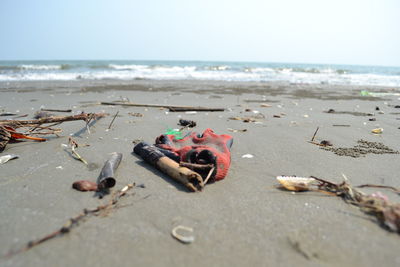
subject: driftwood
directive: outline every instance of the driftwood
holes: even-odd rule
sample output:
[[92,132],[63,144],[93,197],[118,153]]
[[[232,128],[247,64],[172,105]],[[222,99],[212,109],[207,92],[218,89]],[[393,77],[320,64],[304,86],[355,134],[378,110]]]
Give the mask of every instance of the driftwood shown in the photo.
[[73,228],[77,227],[80,223],[84,221],[84,219],[90,216],[106,215],[110,210],[118,208],[117,204],[121,197],[125,196],[129,190],[133,188],[135,184],[128,184],[120,190],[115,193],[112,198],[107,204],[98,206],[98,207],[91,209],[85,209],[75,217],[71,218],[58,230],[43,237],[29,242],[23,247],[19,249],[14,251],[10,251],[5,257],[9,257],[14,255],[28,250],[45,242],[55,238],[63,236],[69,233]]
[[[33,137],[27,135],[37,135],[52,134],[56,135],[62,130],[50,128],[53,126],[59,124],[63,122],[70,121],[82,120],[86,122],[87,128],[90,122],[91,121],[98,118],[103,117],[107,114],[104,113],[83,113],[78,115],[64,116],[54,116],[31,120],[0,120],[0,152],[3,151],[6,146],[10,141],[20,139],[29,139],[37,141],[47,141],[43,138]],[[14,130],[18,128],[28,128],[22,133]],[[51,124],[48,126],[41,126],[44,124]]]
[[144,107],[148,107],[165,108],[169,109],[169,111],[173,112],[194,111],[209,111],[207,112],[223,111],[226,109],[224,108],[214,108],[195,106],[184,106],[172,105],[152,104],[143,104],[128,102],[100,102],[101,105],[114,105],[127,106]]
[[44,124],[57,123],[61,123],[67,121],[72,121],[81,120],[88,121],[95,118],[103,117],[107,114],[103,113],[82,113],[82,114],[66,116],[53,116],[45,118],[30,120],[0,120],[0,126],[6,126],[15,128],[22,127],[34,127],[38,125]]

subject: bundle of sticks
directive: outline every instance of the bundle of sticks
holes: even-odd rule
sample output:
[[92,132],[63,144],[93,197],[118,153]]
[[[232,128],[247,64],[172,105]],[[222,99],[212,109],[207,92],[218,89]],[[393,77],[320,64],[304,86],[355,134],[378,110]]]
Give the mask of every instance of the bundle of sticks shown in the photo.
[[86,128],[89,124],[92,121],[105,116],[105,113],[82,113],[77,115],[61,116],[54,116],[46,117],[38,119],[30,120],[0,120],[0,152],[4,150],[7,145],[10,141],[21,139],[25,139],[37,141],[46,141],[46,139],[39,137],[35,137],[35,135],[43,135],[54,134],[56,135],[61,132],[61,129],[53,128],[55,126],[63,122],[70,121],[82,120],[86,122]]

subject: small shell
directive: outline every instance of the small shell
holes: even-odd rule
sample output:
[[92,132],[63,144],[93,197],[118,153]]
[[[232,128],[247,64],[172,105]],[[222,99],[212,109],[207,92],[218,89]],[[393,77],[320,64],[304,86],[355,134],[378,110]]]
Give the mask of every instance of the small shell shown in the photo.
[[80,180],[73,183],[72,188],[73,188],[79,191],[96,191],[98,188],[97,184],[91,181],[84,180]]
[[310,190],[310,185],[311,187],[312,183],[316,181],[314,178],[290,176],[277,176],[277,178],[276,178],[282,186],[286,189],[290,191],[305,191]]
[[179,225],[175,227],[174,227],[171,233],[171,235],[179,241],[185,244],[189,244],[193,242],[194,242],[195,239],[194,236],[185,236],[178,234],[178,230],[184,230],[184,231],[192,233],[193,232],[193,228],[187,227],[188,226]]
[[376,134],[381,134],[383,132],[383,128],[377,128],[370,131],[373,133]]

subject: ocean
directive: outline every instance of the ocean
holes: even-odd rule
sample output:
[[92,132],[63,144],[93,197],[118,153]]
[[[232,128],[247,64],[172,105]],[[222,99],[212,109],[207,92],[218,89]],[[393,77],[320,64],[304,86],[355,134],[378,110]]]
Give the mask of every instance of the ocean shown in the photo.
[[372,85],[394,87],[400,87],[400,67],[368,66],[346,65],[312,64],[278,63],[240,62],[184,61],[144,61],[122,60],[102,60],[98,61],[88,60],[59,60],[55,61],[0,61],[0,82],[19,81],[37,81],[100,80],[133,80],[137,79],[174,80],[210,80],[233,81],[256,81],[260,82],[277,81],[299,84],[322,84],[345,85]]

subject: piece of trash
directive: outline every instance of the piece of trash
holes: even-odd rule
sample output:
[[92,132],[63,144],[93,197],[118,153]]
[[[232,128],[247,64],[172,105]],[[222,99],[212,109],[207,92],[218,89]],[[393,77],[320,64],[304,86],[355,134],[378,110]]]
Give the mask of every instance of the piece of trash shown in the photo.
[[281,115],[273,115],[274,118],[281,118]]
[[[208,180],[213,181],[217,181],[225,178],[229,170],[231,159],[230,149],[233,142],[232,136],[224,134],[220,135],[216,134],[210,129],[206,129],[201,135],[195,132],[190,133],[182,139],[178,139],[173,135],[162,135],[156,138],[155,147],[144,142],[137,144],[134,148],[134,152],[144,159],[145,161],[159,169],[177,181],[183,184],[192,191],[201,191]],[[181,164],[190,165],[194,171]]]
[[180,130],[181,129],[176,129],[168,128],[165,133],[167,135],[171,135],[175,136],[175,139],[179,140],[183,138],[182,133]]
[[255,157],[251,154],[246,154],[242,155],[242,158],[251,158]]
[[81,181],[77,181],[72,184],[72,188],[73,188],[79,191],[97,191],[98,189],[98,185],[94,182],[86,180],[79,180]]
[[376,118],[370,118],[369,121],[376,121]]
[[193,228],[181,225],[178,225],[172,229],[171,234],[174,238],[181,242],[185,244],[189,244],[195,241],[195,237],[192,235],[187,236],[178,233],[179,230],[182,230],[186,232],[193,233]]
[[3,164],[9,161],[9,160],[13,160],[14,159],[19,158],[19,156],[14,154],[10,154],[2,156],[0,158],[0,164]]
[[98,189],[99,191],[113,187],[116,183],[116,181],[114,177],[114,174],[120,163],[122,158],[122,153],[112,152],[110,157],[109,158],[105,163],[97,180]]
[[376,111],[379,111],[380,109],[377,105],[375,108]]
[[61,166],[57,166],[56,169],[58,169],[62,170],[64,168]]
[[333,146],[333,145],[330,141],[326,140],[322,140],[320,143],[320,145],[325,146]]
[[361,96],[370,96],[374,97],[389,96],[396,96],[400,95],[400,93],[396,93],[382,92],[370,92],[366,90],[362,90],[360,93]]
[[304,114],[303,116],[304,118],[308,118],[310,116],[308,114]]
[[239,132],[245,132],[248,130],[246,129],[237,129],[227,128],[227,130],[231,132],[236,132],[234,133]]
[[191,170],[185,167],[181,167],[177,162],[173,160],[168,156],[163,154],[160,149],[154,146],[148,144],[144,142],[142,142],[134,146],[134,153],[140,156],[144,160],[151,165],[155,167],[175,180],[181,183],[187,187],[190,191],[194,192],[201,191],[204,186],[202,177],[198,173]]
[[86,165],[88,165],[88,162],[84,159],[77,153],[75,149],[79,147],[78,143],[74,140],[73,141],[72,137],[69,137],[69,141],[68,143],[71,149],[71,153],[75,159],[79,160],[85,164]]
[[377,128],[370,131],[373,133],[376,134],[381,134],[383,132],[383,128]]
[[190,115],[198,114],[197,113],[197,111],[186,111],[185,114]]
[[300,192],[301,191],[306,191],[310,190],[310,186],[317,181],[313,178],[307,177],[287,176],[277,176],[276,178],[281,185],[286,189],[290,191]]
[[145,116],[141,113],[138,113],[128,112],[128,114],[134,117],[142,117]]
[[[307,190],[320,192],[328,194],[332,196],[338,196],[347,202],[360,208],[360,210],[367,214],[375,216],[377,220],[389,230],[400,234],[400,203],[393,203],[389,202],[387,196],[383,195],[382,193],[366,194],[349,184],[347,178],[343,175],[345,180],[341,183],[337,183],[311,176],[314,180],[305,187]],[[380,185],[362,185],[358,187],[377,187],[393,189],[393,187]],[[296,187],[292,188],[296,190]]]
[[195,121],[191,120],[180,119],[178,125],[190,128],[196,127],[197,123]]
[[273,107],[271,105],[267,104],[261,104],[260,107]]

